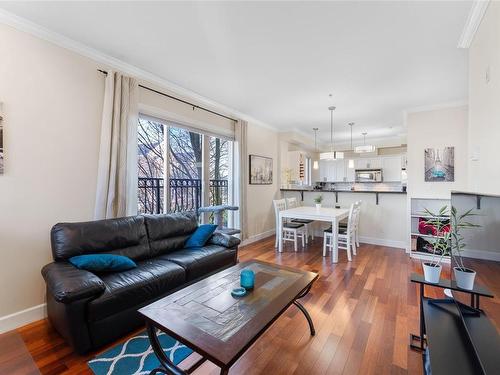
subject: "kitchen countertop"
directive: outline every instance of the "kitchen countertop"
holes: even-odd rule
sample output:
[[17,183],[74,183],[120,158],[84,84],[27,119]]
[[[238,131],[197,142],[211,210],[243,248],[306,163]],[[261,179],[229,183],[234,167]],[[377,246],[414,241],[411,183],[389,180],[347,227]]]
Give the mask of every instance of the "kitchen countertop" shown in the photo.
[[404,194],[408,193],[406,191],[402,191],[372,190],[339,190],[323,189],[301,188],[280,188],[281,191],[287,191],[304,192],[308,192],[329,193],[327,192],[336,193],[379,193],[383,194],[387,193],[392,194]]

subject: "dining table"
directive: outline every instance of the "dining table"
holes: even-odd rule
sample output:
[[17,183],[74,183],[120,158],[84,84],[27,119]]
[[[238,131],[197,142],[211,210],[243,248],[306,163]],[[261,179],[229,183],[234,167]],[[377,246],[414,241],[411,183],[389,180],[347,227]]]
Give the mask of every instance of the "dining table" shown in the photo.
[[280,211],[279,213],[278,244],[278,251],[282,253],[283,247],[283,221],[286,219],[304,219],[318,221],[328,222],[332,224],[333,246],[332,255],[331,259],[332,263],[338,263],[338,227],[341,220],[349,216],[349,210],[341,208],[316,207],[306,206],[301,206]]

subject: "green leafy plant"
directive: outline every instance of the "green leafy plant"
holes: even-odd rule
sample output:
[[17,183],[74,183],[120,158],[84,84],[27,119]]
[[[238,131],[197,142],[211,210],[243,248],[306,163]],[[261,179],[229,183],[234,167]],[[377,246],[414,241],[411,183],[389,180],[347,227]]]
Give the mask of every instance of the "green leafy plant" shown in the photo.
[[319,195],[314,198],[314,202],[317,204],[321,204],[323,200],[323,199],[322,195]]
[[[435,227],[439,238],[436,238],[429,241],[433,245],[433,250],[432,257],[430,263],[433,266],[438,266],[442,261],[444,256],[450,255],[451,231],[444,231],[445,227],[449,226],[449,221],[448,206],[442,206],[439,212],[435,213],[426,208],[424,210],[424,215],[431,217],[424,222],[428,225],[431,225]],[[436,255],[440,256],[436,259]]]
[[[451,255],[458,266],[461,270],[465,269],[461,253],[466,246],[462,232],[463,229],[477,228],[481,225],[471,223],[468,218],[479,215],[473,212],[473,208],[460,215],[453,205],[449,211],[447,206],[443,206],[437,214],[428,209],[424,209],[424,214],[430,217],[425,223],[429,225],[433,225],[436,229],[439,237],[430,241],[433,246],[433,255],[430,264],[436,266],[440,264],[444,256]],[[443,233],[443,229],[450,223],[451,227],[449,231]],[[436,254],[440,257],[436,261]]]

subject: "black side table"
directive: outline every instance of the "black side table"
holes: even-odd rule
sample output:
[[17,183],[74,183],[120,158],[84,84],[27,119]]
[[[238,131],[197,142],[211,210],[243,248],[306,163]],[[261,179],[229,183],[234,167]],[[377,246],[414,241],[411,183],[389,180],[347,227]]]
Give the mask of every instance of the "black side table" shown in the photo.
[[[472,290],[463,289],[457,286],[456,281],[447,279],[440,279],[438,283],[431,283],[425,280],[423,275],[412,273],[409,280],[420,285],[420,299],[419,303],[420,319],[420,335],[410,334],[410,347],[415,350],[422,351],[426,348],[424,347],[425,335],[425,326],[423,312],[423,301],[425,297],[425,285],[433,286],[444,289],[449,289],[470,294],[471,298],[470,302],[470,306],[474,309],[480,310],[480,297],[482,296],[492,298],[494,297],[493,293],[484,286],[475,284]],[[419,344],[414,344],[415,340],[419,342]]]

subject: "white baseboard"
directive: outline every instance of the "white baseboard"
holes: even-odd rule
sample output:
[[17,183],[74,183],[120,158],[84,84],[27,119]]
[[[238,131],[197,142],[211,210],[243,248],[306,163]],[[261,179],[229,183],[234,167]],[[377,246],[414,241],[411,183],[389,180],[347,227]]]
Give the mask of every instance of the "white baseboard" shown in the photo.
[[382,246],[391,247],[405,250],[407,245],[405,241],[401,241],[386,239],[374,238],[372,237],[360,236],[359,239],[361,243],[365,243],[370,244]]
[[256,235],[254,235],[243,241],[242,242],[240,246],[244,246],[260,240],[274,235],[275,233],[275,229],[273,229]]
[[20,327],[38,320],[44,319],[47,316],[46,305],[45,303],[39,305],[28,308],[24,310],[20,311],[1,317],[0,318],[0,334]]
[[472,258],[486,260],[496,261],[500,261],[500,252],[496,252],[481,250],[463,250],[462,255],[463,256],[468,258]]
[[[398,241],[368,237],[364,236],[360,236],[360,242],[368,244],[372,244],[377,245],[397,248],[400,249],[405,249],[407,245],[405,241]],[[275,230],[273,229],[253,236],[241,242],[241,246],[244,246],[260,240],[275,235]],[[314,233],[315,237],[322,237],[323,233],[322,231],[317,231],[317,229]]]

